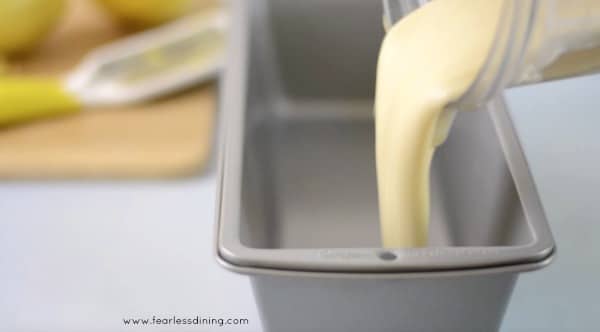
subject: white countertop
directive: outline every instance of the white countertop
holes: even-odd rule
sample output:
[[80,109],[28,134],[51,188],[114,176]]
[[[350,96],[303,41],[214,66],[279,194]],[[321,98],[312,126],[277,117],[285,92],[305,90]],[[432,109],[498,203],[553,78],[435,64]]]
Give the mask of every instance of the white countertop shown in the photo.
[[[148,182],[5,182],[0,184],[0,331],[33,332],[129,331],[134,330],[163,331],[262,331],[248,280],[221,269],[212,258],[212,246],[215,194],[215,176],[211,173],[198,178],[184,180]],[[515,291],[503,329],[507,332],[589,332],[600,324],[600,262],[600,186],[600,76],[517,89],[511,92],[509,101],[559,247],[558,259],[550,268],[522,276]],[[169,317],[175,315],[181,317],[248,318],[250,325],[231,327],[156,326],[137,329],[123,325],[122,318],[150,316],[154,314]]]
[[511,91],[509,100],[513,116],[558,246],[558,254],[556,260],[549,268],[522,276],[515,290],[503,330],[507,332],[583,332],[597,331],[600,324],[600,240],[600,184],[600,75],[544,84]]
[[[124,325],[121,318],[152,315],[188,317],[201,316],[219,318],[235,317],[250,319],[250,325],[233,329],[220,328],[224,331],[260,331],[260,326],[248,281],[245,277],[230,273],[218,267],[212,256],[215,186],[214,176],[210,174],[193,180],[154,182],[90,182],[3,183],[0,187],[0,293],[0,331],[31,332],[132,331]],[[215,331],[215,327],[208,326],[192,329],[187,326],[158,326],[144,329],[150,331]]]

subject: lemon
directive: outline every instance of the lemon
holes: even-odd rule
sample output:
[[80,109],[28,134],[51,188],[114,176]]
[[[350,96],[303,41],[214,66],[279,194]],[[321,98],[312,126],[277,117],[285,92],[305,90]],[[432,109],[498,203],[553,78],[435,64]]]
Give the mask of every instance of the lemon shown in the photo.
[[62,14],[65,4],[65,0],[0,0],[0,53],[7,54],[22,53],[30,50],[36,46],[52,29]]
[[102,5],[118,18],[127,23],[137,26],[150,26],[157,25],[176,18],[182,16],[193,8],[194,0],[98,0]]
[[4,74],[7,70],[8,66],[5,59],[4,58],[0,56],[0,75]]

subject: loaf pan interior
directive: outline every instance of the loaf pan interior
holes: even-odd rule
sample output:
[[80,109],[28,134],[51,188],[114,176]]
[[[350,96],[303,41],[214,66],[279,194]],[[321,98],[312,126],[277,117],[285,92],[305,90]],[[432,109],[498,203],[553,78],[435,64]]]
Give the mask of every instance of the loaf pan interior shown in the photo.
[[[383,33],[380,8],[368,2],[353,1],[353,6],[344,6],[343,1],[334,0],[320,6],[318,1],[265,1],[269,9],[252,34],[248,59],[248,87],[244,134],[241,203],[240,242],[250,248],[367,248],[380,246],[374,156],[373,100],[375,71],[378,49]],[[432,205],[430,229],[430,246],[519,246],[529,244],[534,238],[489,114],[482,112],[460,114],[448,141],[437,151],[432,168]]]

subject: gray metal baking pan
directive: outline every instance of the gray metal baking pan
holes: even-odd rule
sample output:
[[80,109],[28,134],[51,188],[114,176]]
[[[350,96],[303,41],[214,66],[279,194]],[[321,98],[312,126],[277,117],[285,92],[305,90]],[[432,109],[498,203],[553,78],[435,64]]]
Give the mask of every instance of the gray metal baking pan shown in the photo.
[[518,273],[544,267],[552,260],[555,244],[510,116],[499,98],[487,112],[460,113],[450,137],[437,154],[432,165],[432,210],[429,247],[409,249],[384,249],[380,248],[374,159],[373,94],[377,52],[383,35],[380,1],[344,0],[260,0],[231,2],[233,26],[231,30],[228,65],[221,84],[220,177],[217,212],[216,255],[219,262],[230,270],[250,275],[266,330],[276,331],[497,331]]

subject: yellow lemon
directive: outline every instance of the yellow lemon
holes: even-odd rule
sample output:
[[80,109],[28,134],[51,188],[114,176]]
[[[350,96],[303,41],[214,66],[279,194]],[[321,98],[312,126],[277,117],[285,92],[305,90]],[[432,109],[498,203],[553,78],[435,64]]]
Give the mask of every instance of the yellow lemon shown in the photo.
[[64,8],[65,0],[0,0],[0,53],[9,54],[19,53],[28,51],[37,45],[52,29],[59,19]]
[[127,23],[137,26],[150,26],[159,24],[181,16],[185,14],[193,8],[194,0],[99,0],[100,3],[118,18]]
[[0,75],[4,74],[7,70],[7,66],[8,68],[6,61],[3,57],[0,56]]

